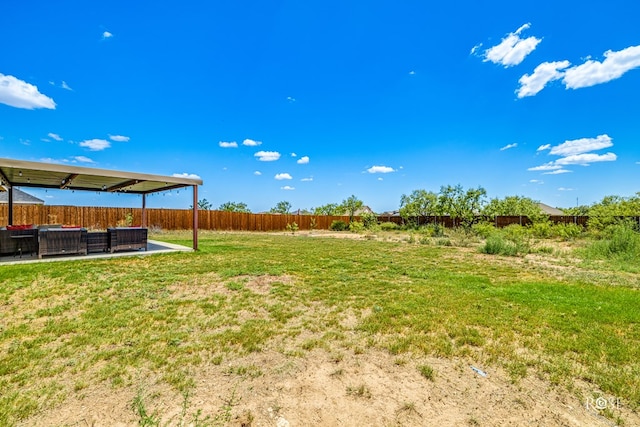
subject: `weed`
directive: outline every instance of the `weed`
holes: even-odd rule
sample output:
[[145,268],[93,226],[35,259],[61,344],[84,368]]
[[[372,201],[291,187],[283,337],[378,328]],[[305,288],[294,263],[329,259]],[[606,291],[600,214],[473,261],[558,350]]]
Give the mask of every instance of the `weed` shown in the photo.
[[434,369],[430,366],[426,365],[419,365],[418,370],[423,377],[431,381],[435,381],[435,373]]
[[357,397],[366,398],[368,399],[372,397],[372,395],[369,389],[366,385],[362,384],[356,387],[352,386],[348,386],[347,389],[347,395],[349,395]]

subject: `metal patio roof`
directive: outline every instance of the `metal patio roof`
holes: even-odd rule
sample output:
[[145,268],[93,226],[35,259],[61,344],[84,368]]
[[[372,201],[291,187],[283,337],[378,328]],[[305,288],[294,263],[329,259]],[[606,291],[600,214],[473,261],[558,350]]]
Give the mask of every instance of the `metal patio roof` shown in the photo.
[[12,186],[46,188],[130,193],[135,194],[146,194],[190,186],[202,185],[203,181],[199,179],[181,177],[157,175],[84,167],[0,158],[0,184],[10,187]]

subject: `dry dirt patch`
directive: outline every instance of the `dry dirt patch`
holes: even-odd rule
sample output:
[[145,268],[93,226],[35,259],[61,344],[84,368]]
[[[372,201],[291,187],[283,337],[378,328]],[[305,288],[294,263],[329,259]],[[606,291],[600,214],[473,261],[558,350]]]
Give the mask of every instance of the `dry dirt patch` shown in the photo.
[[[319,348],[299,358],[289,357],[273,350],[222,361],[220,365],[206,364],[194,369],[195,386],[184,411],[184,396],[169,388],[152,375],[140,375],[135,384],[115,389],[103,383],[89,388],[70,398],[57,408],[45,412],[26,421],[23,425],[56,426],[62,425],[85,426],[122,426],[137,425],[140,419],[131,406],[136,396],[141,393],[148,414],[156,414],[162,425],[190,425],[197,411],[201,411],[200,420],[209,415],[210,425],[253,426],[341,426],[360,425],[383,426],[464,425],[497,426],[543,425],[548,426],[609,426],[613,423],[587,409],[577,398],[561,389],[553,388],[539,378],[529,377],[514,385],[504,372],[488,369],[486,378],[475,372],[468,361],[431,358],[398,358],[384,352],[370,351],[364,354],[345,354],[340,360]],[[628,425],[640,425],[640,416],[624,408],[618,410],[627,420]],[[422,365],[431,366],[435,373],[433,381],[426,378],[417,369]]]

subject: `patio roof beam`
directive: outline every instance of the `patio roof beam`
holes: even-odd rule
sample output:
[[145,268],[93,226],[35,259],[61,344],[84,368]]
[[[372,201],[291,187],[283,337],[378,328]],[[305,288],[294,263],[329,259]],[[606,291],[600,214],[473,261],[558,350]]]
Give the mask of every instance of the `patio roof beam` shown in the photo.
[[63,179],[59,188],[61,189],[65,189],[69,187],[74,179],[78,177],[78,174],[71,174],[69,175]]
[[143,182],[143,181],[138,180],[135,179],[131,180],[125,181],[119,184],[117,184],[107,188],[106,191],[111,192],[119,191],[120,190],[127,187]]
[[2,183],[5,187],[10,188],[12,187],[11,181],[7,178],[3,171],[0,168],[0,179],[2,179]]
[[[163,187],[161,191],[170,191],[176,189],[181,189],[185,188],[185,186],[181,184],[175,184],[177,185]],[[152,190],[142,194],[147,194],[155,192],[157,192],[157,190]]]

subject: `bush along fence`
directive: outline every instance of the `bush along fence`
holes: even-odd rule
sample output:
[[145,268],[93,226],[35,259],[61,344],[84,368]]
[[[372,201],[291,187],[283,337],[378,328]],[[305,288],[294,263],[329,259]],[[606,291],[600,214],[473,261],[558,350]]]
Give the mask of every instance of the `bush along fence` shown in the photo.
[[[129,208],[29,205],[15,205],[14,210],[14,224],[50,224],[79,225],[89,229],[104,229],[117,226],[141,225],[142,212],[141,208]],[[300,214],[260,214],[207,210],[198,210],[198,228],[205,230],[244,231],[279,231],[292,229],[294,222],[297,230],[329,230],[334,220],[349,224],[349,216],[304,215]],[[191,209],[147,209],[147,225],[152,228],[167,230],[186,230],[191,228],[192,214]],[[495,217],[479,217],[475,219],[492,223],[497,227],[503,227],[513,224],[530,225],[531,221],[525,216],[499,216]],[[446,227],[454,227],[460,225],[460,220],[447,216],[424,216],[411,218],[411,223],[418,225],[436,223]],[[549,216],[550,222],[586,226],[589,217],[583,216]],[[399,216],[378,216],[378,222],[392,222],[402,226],[406,221]],[[7,224],[8,209],[6,205],[0,205],[0,226]],[[640,225],[640,217],[630,218]],[[355,216],[354,220],[359,221],[361,217]]]

